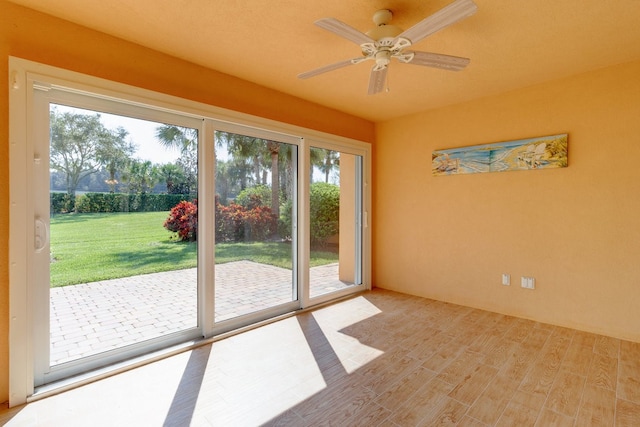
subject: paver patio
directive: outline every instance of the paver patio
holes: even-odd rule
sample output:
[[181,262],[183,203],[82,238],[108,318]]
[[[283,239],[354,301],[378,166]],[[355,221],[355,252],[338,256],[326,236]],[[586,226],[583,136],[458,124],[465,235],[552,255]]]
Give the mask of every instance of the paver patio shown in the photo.
[[[197,270],[193,268],[55,288],[51,289],[50,337],[51,341],[50,362],[52,366],[197,326]],[[248,261],[238,261],[216,265],[215,321],[219,322],[292,301],[292,271],[286,269]],[[311,295],[315,296],[353,285],[338,280],[338,263],[310,268]]]

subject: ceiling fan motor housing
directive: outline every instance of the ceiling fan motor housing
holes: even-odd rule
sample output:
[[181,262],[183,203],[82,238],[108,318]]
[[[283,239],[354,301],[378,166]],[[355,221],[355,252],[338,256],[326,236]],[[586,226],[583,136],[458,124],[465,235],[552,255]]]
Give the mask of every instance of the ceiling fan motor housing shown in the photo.
[[389,46],[393,45],[393,40],[404,31],[402,29],[389,23],[392,17],[392,11],[385,9],[376,12],[373,17],[373,21],[377,26],[370,30],[365,34],[375,41],[381,46]]

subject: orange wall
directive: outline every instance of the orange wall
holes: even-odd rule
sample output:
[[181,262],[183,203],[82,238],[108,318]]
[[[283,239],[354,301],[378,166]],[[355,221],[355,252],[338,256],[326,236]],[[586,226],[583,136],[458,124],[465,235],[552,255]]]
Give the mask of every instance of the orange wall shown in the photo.
[[9,204],[8,181],[9,177],[8,150],[8,56],[15,56],[197,101],[266,118],[369,142],[373,141],[375,127],[368,121],[298,99],[230,76],[191,64],[127,42],[0,0],[0,83],[0,155],[0,197],[0,206],[4,207],[0,220],[0,236],[4,236],[0,244],[0,403],[8,400],[8,324],[9,320],[8,249],[9,219],[7,214]]
[[[378,124],[374,157],[374,276],[375,286],[640,342],[640,80],[640,62],[634,62],[516,91]],[[561,169],[432,177],[431,172],[432,150],[548,135],[569,133],[569,167]],[[520,288],[520,276],[535,276],[537,288],[533,291]],[[512,284],[508,287],[501,285],[501,273],[511,273]]]

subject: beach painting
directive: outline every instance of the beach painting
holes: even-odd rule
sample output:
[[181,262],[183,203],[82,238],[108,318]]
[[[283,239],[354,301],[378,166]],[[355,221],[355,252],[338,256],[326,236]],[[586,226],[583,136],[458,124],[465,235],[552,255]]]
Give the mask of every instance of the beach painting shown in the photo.
[[567,133],[549,136],[457,148],[437,150],[432,153],[432,175],[445,175],[524,170],[535,170],[553,168],[567,167],[568,163],[567,157],[568,139]]

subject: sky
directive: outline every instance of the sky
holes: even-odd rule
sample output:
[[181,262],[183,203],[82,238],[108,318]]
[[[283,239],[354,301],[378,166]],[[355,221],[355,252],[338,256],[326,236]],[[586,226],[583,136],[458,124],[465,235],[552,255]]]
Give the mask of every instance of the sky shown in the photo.
[[[163,146],[155,137],[156,129],[163,124],[155,122],[117,115],[100,112],[100,122],[108,129],[115,130],[120,126],[124,127],[129,133],[128,137],[136,146],[137,150],[133,157],[142,160],[149,160],[155,164],[160,164],[173,163],[179,158],[180,154],[178,149],[169,149]],[[52,104],[58,111],[92,115],[97,113],[95,111],[78,108]],[[320,172],[317,168],[314,168],[313,177],[313,182],[324,181],[324,173]],[[225,160],[228,156],[227,152],[217,147],[216,154],[219,159]],[[332,175],[329,182],[335,182],[337,177]]]
[[[114,130],[121,126],[125,128],[129,133],[127,138],[133,142],[136,146],[137,150],[133,157],[143,160],[149,160],[153,163],[159,164],[172,163],[176,161],[180,155],[178,149],[166,149],[155,137],[156,128],[163,124],[154,122],[105,113],[100,113],[100,120],[103,125],[110,130]],[[67,111],[80,114],[87,114],[94,115],[95,111],[86,110],[59,105],[54,106],[58,111],[63,112]]]

